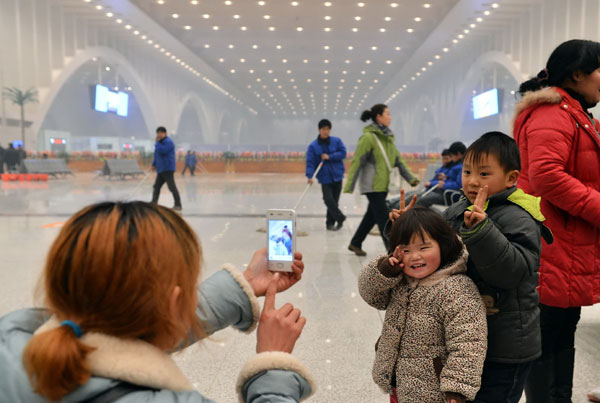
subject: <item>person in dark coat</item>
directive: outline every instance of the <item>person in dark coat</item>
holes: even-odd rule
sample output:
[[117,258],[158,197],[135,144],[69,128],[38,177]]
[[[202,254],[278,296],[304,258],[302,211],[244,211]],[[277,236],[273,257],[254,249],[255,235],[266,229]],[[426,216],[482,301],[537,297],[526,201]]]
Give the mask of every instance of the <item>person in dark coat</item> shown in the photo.
[[0,145],[0,174],[4,173],[4,163],[6,150]]
[[5,153],[5,160],[7,167],[7,171],[11,172],[16,170],[18,162],[18,153],[16,149],[14,147],[12,143],[9,143],[9,147]]
[[318,123],[319,135],[309,146],[306,155],[306,174],[309,183],[313,183],[313,175],[321,161],[323,164],[316,177],[322,188],[323,200],[327,208],[326,223],[327,230],[337,230],[341,229],[346,217],[339,208],[338,204],[342,188],[342,182],[345,171],[344,160],[346,156],[346,149],[341,139],[337,137],[330,137],[332,125],[328,119],[323,119]]
[[151,165],[156,169],[157,174],[153,189],[152,203],[157,203],[159,198],[161,188],[165,181],[174,198],[174,210],[181,211],[182,207],[179,193],[174,181],[174,173],[176,168],[175,159],[175,146],[172,140],[167,135],[167,131],[163,126],[157,128],[156,133],[157,135],[155,145],[154,159]]

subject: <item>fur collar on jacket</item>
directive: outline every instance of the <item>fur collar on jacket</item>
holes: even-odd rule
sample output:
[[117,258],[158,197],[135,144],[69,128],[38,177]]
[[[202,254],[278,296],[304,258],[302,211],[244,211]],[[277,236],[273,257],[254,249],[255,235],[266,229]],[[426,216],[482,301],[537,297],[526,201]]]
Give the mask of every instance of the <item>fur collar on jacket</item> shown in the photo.
[[[90,332],[82,335],[81,342],[96,349],[86,356],[92,375],[125,381],[138,385],[147,386],[158,389],[167,389],[175,391],[191,391],[195,390],[189,381],[183,374],[169,355],[151,344],[140,340],[124,339],[99,333]],[[59,321],[53,316],[46,323],[36,330],[35,334],[59,327]]]
[[[541,104],[559,104],[563,97],[559,89],[555,87],[547,87],[540,90],[525,93],[521,100],[517,105],[513,116],[511,128],[514,124],[518,116],[525,110],[533,106]],[[578,104],[575,100],[574,102]],[[565,91],[565,95],[567,95]]]
[[455,274],[466,273],[467,269],[468,252],[465,246],[463,244],[463,249],[461,254],[458,259],[440,268],[429,276],[422,279],[417,279],[405,276],[407,282],[410,287],[422,286],[429,287],[434,286]]

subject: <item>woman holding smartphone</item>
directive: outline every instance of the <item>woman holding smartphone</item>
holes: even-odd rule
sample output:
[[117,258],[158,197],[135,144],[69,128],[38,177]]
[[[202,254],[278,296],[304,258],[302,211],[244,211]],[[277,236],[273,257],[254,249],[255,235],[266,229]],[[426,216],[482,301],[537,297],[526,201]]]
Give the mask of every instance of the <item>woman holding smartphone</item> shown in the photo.
[[[362,244],[372,227],[377,224],[385,247],[388,248],[388,241],[384,234],[384,228],[388,218],[388,213],[386,201],[390,179],[390,173],[386,160],[386,156],[393,170],[396,166],[400,171],[401,176],[405,178],[412,186],[418,185],[419,181],[402,160],[400,155],[394,143],[394,135],[390,128],[391,118],[390,112],[387,106],[383,104],[376,104],[370,109],[363,112],[360,119],[364,122],[372,119],[372,123],[363,128],[363,134],[360,138],[350,167],[346,184],[344,189],[344,193],[352,193],[358,180],[360,193],[366,196],[369,202],[366,212],[347,249],[359,256],[365,256],[366,252],[362,248]],[[381,150],[385,150],[385,157]]]
[[[165,207],[139,201],[124,203],[103,202],[84,208],[68,220],[50,249],[41,283],[44,287],[46,309],[23,309],[0,317],[0,402],[41,402],[49,401],[91,402],[176,402],[203,403],[210,401],[195,389],[173,360],[170,354],[229,325],[249,334],[258,324],[256,353],[246,364],[238,376],[237,389],[240,401],[254,402],[276,396],[279,402],[298,402],[312,394],[314,386],[310,372],[290,354],[306,322],[299,310],[288,304],[279,309],[275,309],[275,294],[290,287],[300,279],[304,267],[301,254],[296,252],[289,273],[273,273],[267,270],[266,247],[256,252],[243,273],[228,263],[198,286],[197,281],[201,270],[202,250],[194,232],[178,214]],[[262,315],[257,296],[266,296]]]

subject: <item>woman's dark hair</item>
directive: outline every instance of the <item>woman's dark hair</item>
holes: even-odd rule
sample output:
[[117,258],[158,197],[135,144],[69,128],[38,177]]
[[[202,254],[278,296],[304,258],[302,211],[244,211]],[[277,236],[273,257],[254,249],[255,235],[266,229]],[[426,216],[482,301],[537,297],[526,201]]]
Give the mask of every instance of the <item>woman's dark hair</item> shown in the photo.
[[387,107],[388,109],[387,105],[383,104],[375,104],[370,110],[366,110],[362,112],[361,117],[360,116],[361,121],[365,122],[370,119],[374,122],[376,122],[376,116],[378,115],[382,115]]
[[454,262],[462,255],[463,245],[454,229],[444,220],[440,214],[428,208],[420,206],[415,206],[404,213],[395,221],[389,234],[390,247],[388,253],[393,253],[394,249],[399,245],[408,245],[413,236],[418,233],[423,240],[426,234],[439,244],[441,261],[439,267],[443,267],[450,263]]
[[535,91],[548,86],[562,86],[565,80],[572,77],[573,73],[580,71],[585,74],[589,74],[600,67],[600,43],[588,40],[582,40],[577,39],[564,42],[557,47],[552,53],[547,61],[546,68],[539,72],[538,75],[520,84],[518,92],[522,95],[530,91]]

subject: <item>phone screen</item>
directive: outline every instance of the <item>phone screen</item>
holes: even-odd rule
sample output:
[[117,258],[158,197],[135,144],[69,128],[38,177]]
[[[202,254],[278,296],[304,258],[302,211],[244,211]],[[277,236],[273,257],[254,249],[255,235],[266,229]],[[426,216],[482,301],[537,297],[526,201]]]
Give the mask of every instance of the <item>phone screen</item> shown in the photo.
[[292,220],[268,220],[268,260],[287,261],[291,262],[293,259],[293,233],[294,229]]

